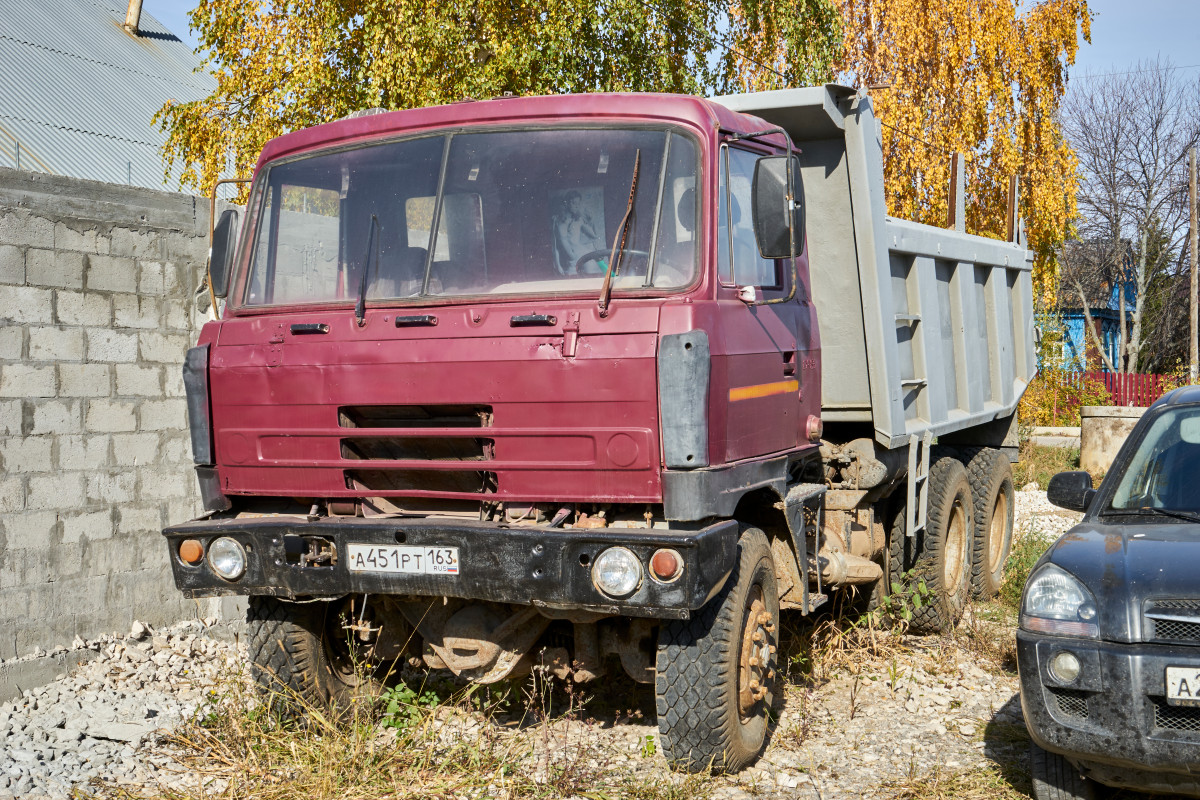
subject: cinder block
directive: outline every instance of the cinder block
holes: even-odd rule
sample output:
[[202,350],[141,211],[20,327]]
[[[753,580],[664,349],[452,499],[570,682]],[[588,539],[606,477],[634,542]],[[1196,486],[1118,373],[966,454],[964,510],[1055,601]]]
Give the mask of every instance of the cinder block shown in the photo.
[[117,510],[118,521],[117,526],[118,532],[122,534],[160,534],[163,526],[161,516],[161,506],[149,506],[131,507],[123,504]]
[[137,284],[137,264],[133,259],[115,256],[96,255],[88,257],[87,278],[87,288],[91,291],[98,290],[131,293],[136,292]]
[[18,323],[51,324],[53,320],[53,292],[48,289],[25,286],[12,286],[0,284],[0,321],[7,320]]
[[152,433],[117,433],[112,436],[113,452],[113,464],[120,467],[149,465],[158,462],[158,450],[160,435]]
[[125,471],[113,474],[98,472],[87,475],[86,497],[91,503],[117,504],[127,503],[133,501],[136,495],[136,480],[137,476],[135,472]]
[[191,344],[189,336],[178,334],[165,334],[147,331],[139,333],[141,359],[145,361],[181,364],[187,350]]
[[53,224],[49,219],[24,211],[8,209],[0,213],[0,241],[13,245],[35,247],[49,249],[53,249]]
[[23,359],[24,326],[7,325],[0,328],[0,360],[11,360],[18,361]]
[[82,361],[84,354],[84,331],[78,328],[32,327],[29,330],[29,359],[36,361]]
[[140,411],[140,429],[148,431],[173,430],[187,430],[188,426],[186,414],[186,401],[182,399],[169,399],[165,400],[149,400],[142,403]]
[[207,260],[209,245],[207,236],[208,208],[206,202],[203,209],[205,232],[203,236],[197,236],[173,231],[166,234],[165,238],[166,252],[165,257],[170,260],[189,262],[203,262]]
[[62,545],[78,544],[81,538],[86,536],[90,542],[105,540],[112,537],[114,531],[113,512],[107,509],[102,511],[89,512],[68,516],[62,516]]
[[116,328],[158,328],[160,323],[160,300],[156,297],[141,297],[134,295],[118,294],[113,297]]
[[190,435],[185,432],[178,435],[164,435],[160,448],[160,462],[169,465],[193,466],[194,462],[191,447]]
[[26,282],[31,285],[81,289],[83,285],[83,279],[85,267],[85,257],[83,253],[53,251],[30,248],[26,254]]
[[51,365],[37,366],[15,363],[0,365],[0,397],[38,398],[53,397],[56,393],[55,367]]
[[168,296],[190,296],[199,285],[201,275],[204,268],[203,260],[198,267],[187,261],[175,261],[164,264],[164,293]]
[[85,419],[85,427],[89,432],[104,433],[127,432],[136,430],[135,402],[127,401],[100,399],[93,399],[88,401],[88,406]]
[[63,397],[104,397],[111,395],[110,365],[106,364],[58,364],[59,395]]
[[32,404],[33,418],[31,433],[35,435],[45,435],[78,434],[82,432],[82,419],[81,402],[77,400],[59,400],[55,399]]
[[78,509],[83,503],[85,498],[84,481],[83,475],[79,473],[63,473],[65,474],[31,475],[28,480],[26,507],[30,510],[55,509]]
[[22,400],[0,400],[0,436],[22,435],[24,421],[23,404]]
[[13,436],[0,439],[0,463],[5,474],[15,474],[50,471],[53,467],[52,462],[52,438],[43,436],[36,437]]
[[139,262],[138,294],[145,296],[161,296],[165,294],[165,285],[164,276],[165,266],[163,262],[143,260]]
[[34,513],[26,512],[0,515],[0,523],[3,527],[9,550],[45,550],[51,546],[59,525],[58,516],[55,511]]
[[81,224],[77,227],[63,222],[59,222],[54,225],[54,249],[61,251],[75,251],[93,254],[108,254],[108,239],[100,236],[98,229],[94,226],[88,226]]
[[133,362],[137,360],[138,348],[138,337],[136,333],[101,329],[89,329],[87,333],[87,357],[88,361]]
[[13,245],[0,244],[0,283],[19,285],[25,283],[25,255],[23,250]]
[[0,513],[7,513],[21,511],[25,506],[25,490],[23,478],[15,475],[0,476]]
[[164,381],[165,393],[167,397],[186,397],[186,392],[182,376],[182,366],[170,365],[165,368],[165,379]]
[[136,364],[118,364],[115,368],[116,372],[117,394],[121,396],[155,398],[163,396],[162,381],[162,367],[154,366],[144,366]]
[[170,525],[185,522],[196,518],[203,510],[199,501],[196,486],[196,478],[194,473],[186,476],[181,475],[177,478],[188,490],[188,497],[169,501],[167,505],[167,524]]
[[110,251],[113,255],[144,259],[160,259],[164,257],[163,235],[157,231],[147,230],[137,230],[115,226],[110,233]]
[[175,470],[161,470],[159,471],[141,471],[141,479],[138,494],[139,501],[143,503],[164,500],[180,499],[187,495],[187,486]]
[[57,437],[57,465],[59,469],[90,471],[108,467],[110,436],[101,434],[88,436],[77,435]]
[[167,299],[166,304],[166,312],[164,316],[164,328],[191,332],[195,327],[193,316],[190,311],[192,304],[189,299]]
[[56,297],[57,321],[62,324],[92,327],[101,327],[110,325],[112,321],[112,309],[110,296],[103,294],[65,291],[59,290]]

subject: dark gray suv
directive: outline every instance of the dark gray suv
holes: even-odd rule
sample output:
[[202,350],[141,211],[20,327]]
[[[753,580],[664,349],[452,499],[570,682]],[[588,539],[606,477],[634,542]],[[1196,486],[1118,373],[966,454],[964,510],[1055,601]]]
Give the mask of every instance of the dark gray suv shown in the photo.
[[1040,800],[1093,797],[1097,783],[1149,792],[1168,792],[1200,797],[1200,386],[1177,389],[1155,403],[1135,427],[1097,491],[1087,472],[1060,472],[1049,483],[1048,498],[1058,506],[1086,513],[1082,521],[1053,544],[1034,567],[1023,591],[1017,646],[1022,708],[1034,744],[1031,756],[1035,795]]

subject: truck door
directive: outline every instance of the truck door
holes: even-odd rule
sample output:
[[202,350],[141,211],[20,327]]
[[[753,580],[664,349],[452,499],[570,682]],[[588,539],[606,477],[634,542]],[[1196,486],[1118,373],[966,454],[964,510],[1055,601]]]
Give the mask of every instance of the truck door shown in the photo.
[[718,230],[719,304],[721,311],[726,367],[727,402],[725,463],[793,449],[802,443],[801,384],[800,366],[806,356],[808,320],[807,287],[799,287],[793,302],[752,306],[738,299],[738,287],[754,287],[759,300],[786,296],[791,278],[785,260],[767,260],[760,257],[753,231],[751,213],[751,187],[758,153],[727,145],[722,147]]

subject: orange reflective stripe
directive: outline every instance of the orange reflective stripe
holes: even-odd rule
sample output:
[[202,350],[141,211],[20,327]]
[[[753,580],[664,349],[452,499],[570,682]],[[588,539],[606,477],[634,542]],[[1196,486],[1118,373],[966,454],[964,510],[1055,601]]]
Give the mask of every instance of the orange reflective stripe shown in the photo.
[[784,381],[734,388],[729,390],[729,400],[733,402],[750,399],[795,392],[799,391],[799,382],[794,379]]

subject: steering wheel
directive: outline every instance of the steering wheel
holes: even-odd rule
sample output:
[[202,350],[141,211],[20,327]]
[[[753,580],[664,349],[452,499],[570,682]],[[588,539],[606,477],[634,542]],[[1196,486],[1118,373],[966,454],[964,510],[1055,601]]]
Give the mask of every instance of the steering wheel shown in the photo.
[[[574,270],[576,274],[580,274],[580,269],[586,262],[596,260],[600,257],[606,257],[611,256],[612,251],[608,249],[590,251],[582,255],[576,262],[574,266]],[[625,256],[636,255],[641,256],[649,260],[649,252],[640,250],[624,249],[618,255],[624,254]],[[603,274],[603,271],[597,274]]]

